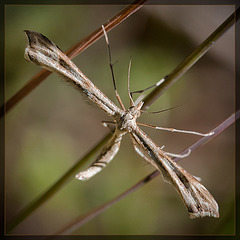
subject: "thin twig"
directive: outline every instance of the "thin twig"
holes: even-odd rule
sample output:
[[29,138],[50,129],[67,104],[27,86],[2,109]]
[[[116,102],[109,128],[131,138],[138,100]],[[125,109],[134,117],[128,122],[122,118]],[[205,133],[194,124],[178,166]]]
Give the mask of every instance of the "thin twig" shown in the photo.
[[[115,198],[106,203],[95,208],[77,218],[65,227],[59,231],[54,234],[54,235],[58,235],[67,234],[74,231],[100,214],[119,201],[123,198],[139,189],[147,183],[148,183],[160,174],[161,173],[157,170],[156,170],[122,193]],[[208,136],[203,137],[199,140],[197,141],[189,147],[181,152],[181,154],[184,154],[190,150],[193,151],[197,149],[217,136],[237,120],[240,116],[240,110],[237,111],[237,112],[233,114],[215,128],[212,130],[215,134]],[[172,160],[176,161],[180,161],[182,159],[180,158],[175,158]]]
[[[8,113],[10,109],[11,109],[21,100],[26,96],[42,82],[52,73],[45,69],[43,70],[42,70],[36,75],[28,81],[24,87],[23,87],[2,106],[1,105],[0,112],[0,117],[3,117],[4,114]],[[104,24],[104,27],[106,31],[107,32],[111,30],[138,10],[140,9],[147,0],[136,0],[131,4],[129,5]],[[69,57],[71,59],[83,51],[103,36],[102,26],[98,28],[92,33],[83,39],[78,43],[74,46],[69,49],[66,53]]]

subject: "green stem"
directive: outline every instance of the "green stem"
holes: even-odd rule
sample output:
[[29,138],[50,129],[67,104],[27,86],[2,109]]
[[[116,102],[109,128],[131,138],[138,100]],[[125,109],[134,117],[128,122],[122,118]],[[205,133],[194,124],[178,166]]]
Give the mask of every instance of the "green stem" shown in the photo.
[[236,15],[236,22],[239,18],[239,8],[227,19],[200,45],[186,58],[167,76],[166,76],[165,80],[162,84],[157,87],[149,94],[143,99],[144,104],[144,108],[145,110],[152,104],[171,86],[197,62],[213,45],[234,23],[235,17]]

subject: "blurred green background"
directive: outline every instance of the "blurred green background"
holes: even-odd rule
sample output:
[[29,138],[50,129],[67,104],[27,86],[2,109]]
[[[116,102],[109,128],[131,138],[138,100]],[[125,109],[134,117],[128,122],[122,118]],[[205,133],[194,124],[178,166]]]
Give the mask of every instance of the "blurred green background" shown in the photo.
[[[77,91],[53,74],[15,107],[6,117],[6,219],[8,223],[21,209],[47,189],[54,183],[108,132],[101,124],[101,120],[109,120],[108,116],[96,106],[85,101]],[[234,149],[234,126],[231,126],[211,142],[181,161],[181,165],[192,174],[202,178],[202,182],[217,200],[220,210],[220,219],[209,218],[190,220],[185,207],[176,191],[159,177],[155,179],[136,192],[125,198],[72,234],[150,235],[187,234],[235,234],[234,216],[234,190],[235,186]],[[234,6],[176,6],[146,5],[108,34],[111,46],[118,91],[125,105],[129,104],[127,93],[127,73],[129,60],[132,56],[131,90],[137,90],[150,86],[172,71],[186,56],[206,38],[234,11]],[[234,28],[230,29],[196,65],[151,106],[151,111],[182,105],[182,107],[159,114],[144,114],[139,121],[153,124],[164,127],[173,127],[181,129],[207,132],[214,128],[234,111]],[[91,5],[7,5],[5,11],[6,101],[14,94],[33,76],[41,70],[23,58],[26,39],[22,30],[27,29],[40,32],[57,44],[64,51],[92,32],[121,10],[125,6]],[[66,225],[78,216],[114,197],[153,171],[153,167],[148,164],[135,153],[130,139],[127,135],[123,140],[119,153],[108,167],[88,182],[81,182],[73,178],[57,194],[19,225],[12,233],[17,234],[52,234]],[[102,38],[74,59],[77,66],[110,98],[116,103],[110,72],[105,40]],[[142,128],[148,135],[168,152],[177,153],[198,139],[198,137],[184,134],[163,132],[152,129]]]

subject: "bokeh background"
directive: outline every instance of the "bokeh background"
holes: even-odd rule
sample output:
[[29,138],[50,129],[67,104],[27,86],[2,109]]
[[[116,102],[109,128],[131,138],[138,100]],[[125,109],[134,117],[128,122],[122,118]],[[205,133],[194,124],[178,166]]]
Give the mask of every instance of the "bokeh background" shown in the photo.
[[[101,124],[101,120],[110,120],[105,113],[83,99],[77,91],[53,74],[6,115],[6,160],[6,217],[7,223],[26,205],[46,190],[54,183],[108,132]],[[220,218],[189,219],[186,209],[176,191],[159,177],[125,198],[71,234],[139,235],[234,234],[235,230],[234,215],[235,173],[234,150],[234,126],[231,126],[220,135],[179,163],[193,175],[202,177],[202,182],[217,200],[220,210]],[[129,60],[132,56],[131,83],[131,90],[137,90],[150,86],[172,71],[186,56],[204,40],[227,18],[234,12],[234,5],[183,6],[146,5],[117,27],[108,33],[111,46],[118,91],[125,105],[129,104],[127,93],[127,73]],[[234,28],[233,26],[199,62],[150,107],[151,111],[169,108],[180,105],[179,108],[159,114],[144,114],[139,121],[166,127],[208,132],[234,112],[234,59],[235,55]],[[119,5],[7,5],[5,11],[6,87],[5,92],[6,100],[18,91],[29,79],[41,70],[23,58],[26,39],[22,30],[27,29],[41,32],[57,44],[62,50],[66,50],[100,26],[124,7]],[[130,139],[127,135],[123,140],[119,153],[108,167],[92,179],[83,183],[73,178],[52,198],[17,227],[11,234],[52,234],[85,212],[113,198],[153,171],[153,167],[148,164],[135,153]],[[77,66],[110,98],[116,103],[110,72],[105,40],[102,38],[74,59]],[[168,152],[177,153],[197,140],[199,137],[183,134],[166,132],[143,128],[148,135]]]

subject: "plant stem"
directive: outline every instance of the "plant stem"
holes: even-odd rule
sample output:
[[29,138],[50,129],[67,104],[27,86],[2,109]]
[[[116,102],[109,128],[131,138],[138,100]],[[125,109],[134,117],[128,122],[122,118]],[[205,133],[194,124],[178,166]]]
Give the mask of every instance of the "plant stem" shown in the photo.
[[166,75],[165,81],[153,90],[143,99],[144,105],[143,110],[144,110],[148,109],[150,105],[154,103],[158,98],[184,74],[206,53],[223,34],[227,32],[234,23],[235,17],[237,22],[239,19],[239,13],[240,9],[239,8],[228,18],[200,45],[186,58],[167,76]]

